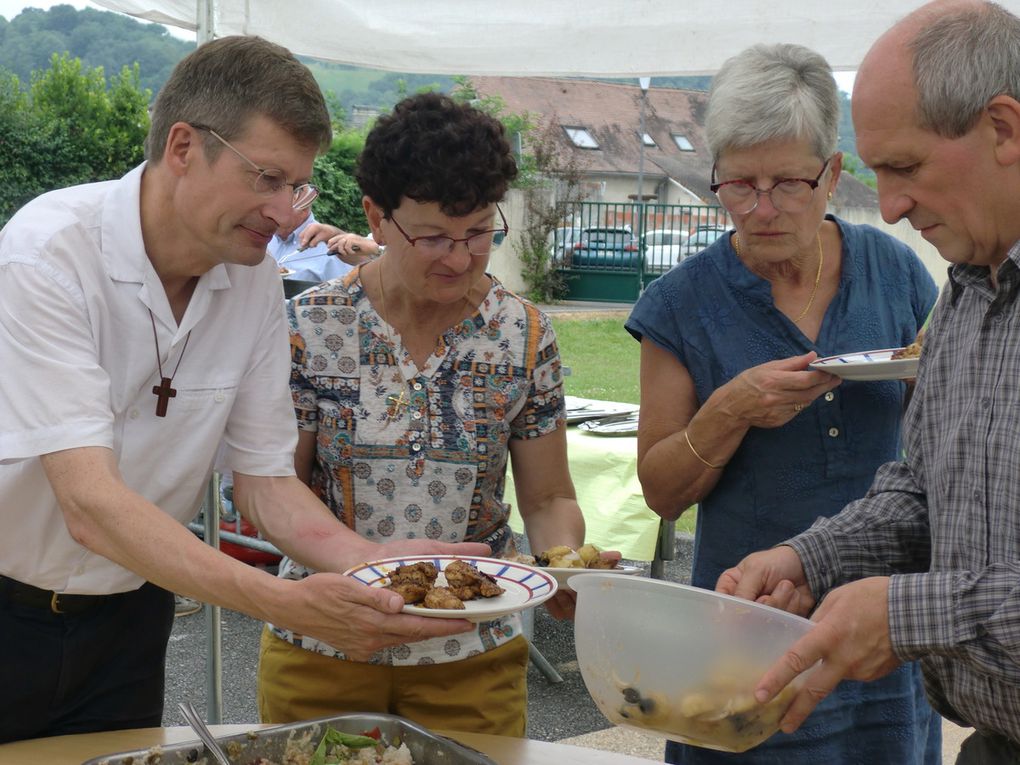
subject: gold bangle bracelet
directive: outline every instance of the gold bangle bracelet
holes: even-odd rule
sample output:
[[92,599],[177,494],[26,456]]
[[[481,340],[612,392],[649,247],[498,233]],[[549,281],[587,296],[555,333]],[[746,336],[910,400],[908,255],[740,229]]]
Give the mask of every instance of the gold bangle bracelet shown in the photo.
[[693,445],[686,429],[684,431],[684,436],[687,444],[694,456],[707,467],[711,469],[718,470],[723,468],[725,463],[717,465],[711,463],[703,458],[698,452]]

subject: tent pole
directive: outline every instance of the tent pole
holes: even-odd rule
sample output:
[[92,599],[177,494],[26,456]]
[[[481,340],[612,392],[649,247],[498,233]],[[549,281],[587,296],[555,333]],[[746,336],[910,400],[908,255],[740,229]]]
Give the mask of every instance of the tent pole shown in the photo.
[[196,17],[198,24],[196,39],[197,45],[201,45],[214,39],[215,35],[215,22],[216,0],[196,0],[197,4],[196,9]]

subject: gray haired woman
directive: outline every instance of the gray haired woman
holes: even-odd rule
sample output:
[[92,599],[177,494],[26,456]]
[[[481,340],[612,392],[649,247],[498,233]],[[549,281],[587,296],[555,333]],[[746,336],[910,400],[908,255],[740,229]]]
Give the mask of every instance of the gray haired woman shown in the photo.
[[[828,63],[816,53],[795,45],[758,45],[728,60],[714,79],[705,126],[714,161],[713,189],[736,229],[649,285],[625,326],[641,343],[641,410],[639,430],[639,474],[647,503],[662,517],[673,520],[695,503],[699,504],[692,583],[713,589],[720,575],[749,553],[778,543],[807,528],[820,515],[832,515],[866,492],[878,466],[898,457],[905,386],[901,381],[845,382],[807,366],[819,356],[908,345],[915,338],[938,294],[932,279],[911,249],[872,227],[853,225],[825,213],[840,176],[842,157],[837,150],[838,94]],[[795,734],[777,734],[755,749],[737,756],[669,742],[665,758],[672,763],[885,763],[931,765],[941,761],[940,718],[928,707],[917,666],[908,664],[874,683],[843,682]],[[798,611],[807,612],[813,603],[811,592],[798,592]]]

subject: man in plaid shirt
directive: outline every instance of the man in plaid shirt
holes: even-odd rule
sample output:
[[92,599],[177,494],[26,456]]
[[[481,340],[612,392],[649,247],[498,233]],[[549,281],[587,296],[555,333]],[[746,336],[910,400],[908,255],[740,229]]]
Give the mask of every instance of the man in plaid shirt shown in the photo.
[[797,674],[818,664],[783,720],[783,731],[794,731],[842,678],[868,680],[883,676],[902,662],[920,659],[932,706],[947,718],[977,729],[963,745],[957,764],[1020,762],[1020,346],[1015,337],[1020,321],[1020,20],[993,3],[954,0],[930,3],[903,19],[876,42],[860,67],[852,100],[859,155],[876,172],[882,217],[891,224],[905,218],[950,262],[949,278],[927,330],[916,387],[904,424],[906,459],[881,467],[867,496],[774,549],[753,554],[719,577],[718,590],[804,614],[812,612],[817,626],[764,675],[756,693],[761,702],[772,697]]

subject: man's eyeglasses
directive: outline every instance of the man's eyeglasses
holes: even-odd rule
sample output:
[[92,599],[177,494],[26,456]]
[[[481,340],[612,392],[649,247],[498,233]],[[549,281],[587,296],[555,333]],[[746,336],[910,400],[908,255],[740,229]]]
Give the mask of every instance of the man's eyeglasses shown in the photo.
[[831,157],[825,161],[819,173],[814,179],[796,178],[778,178],[769,189],[760,189],[745,179],[720,182],[715,182],[716,169],[713,165],[711,190],[715,193],[721,204],[731,213],[740,215],[752,212],[758,205],[761,194],[767,195],[775,208],[781,212],[800,213],[809,206],[814,192],[831,161]]
[[411,237],[391,215],[390,219],[409,244],[423,256],[433,259],[442,258],[452,253],[456,244],[463,242],[471,256],[483,256],[488,254],[494,246],[501,244],[509,230],[505,217],[498,205],[496,207],[502,221],[502,228],[488,230],[463,238],[455,238],[444,235],[434,235]]
[[248,164],[256,175],[253,184],[253,188],[256,193],[267,196],[276,195],[288,187],[292,188],[292,207],[296,210],[302,210],[308,208],[318,196],[319,190],[311,183],[297,184],[288,183],[282,171],[275,169],[266,169],[259,166],[237,149],[210,127],[199,124],[191,124],[193,128],[207,132],[219,141],[227,148]]

